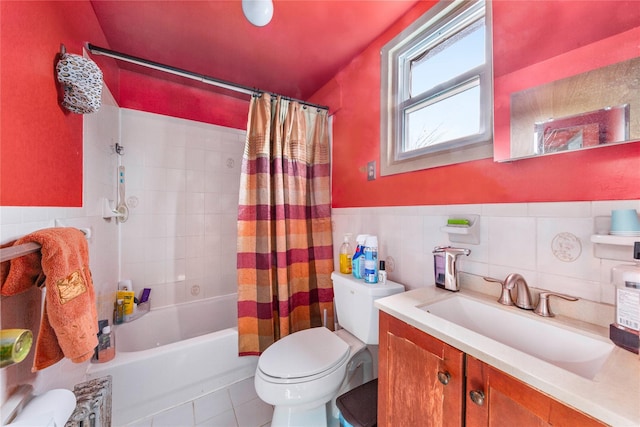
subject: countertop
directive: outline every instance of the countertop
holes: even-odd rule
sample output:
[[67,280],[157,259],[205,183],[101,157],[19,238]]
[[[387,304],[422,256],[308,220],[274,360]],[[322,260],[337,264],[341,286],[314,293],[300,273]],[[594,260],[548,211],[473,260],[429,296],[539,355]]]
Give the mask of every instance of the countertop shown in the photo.
[[[375,300],[375,304],[379,309],[516,378],[567,404],[612,426],[640,426],[640,356],[620,348],[615,347],[596,376],[590,380],[531,356],[426,312],[418,307],[460,294],[502,307],[493,296],[464,289],[455,293],[432,287],[426,287]],[[542,321],[608,340],[608,328],[562,316],[543,318],[534,313],[514,307],[506,307],[518,315],[533,316]]]

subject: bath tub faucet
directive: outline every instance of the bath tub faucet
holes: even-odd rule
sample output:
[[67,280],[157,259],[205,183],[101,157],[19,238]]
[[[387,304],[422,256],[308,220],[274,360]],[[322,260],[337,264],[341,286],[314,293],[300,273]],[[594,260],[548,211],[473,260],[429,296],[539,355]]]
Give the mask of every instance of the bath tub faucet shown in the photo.
[[[523,276],[517,273],[510,273],[504,281],[488,277],[484,277],[484,280],[491,282],[500,283],[502,286],[502,292],[498,300],[499,303],[506,305],[515,305],[520,308],[527,310],[533,310],[532,300],[529,288],[526,281]],[[514,304],[510,291],[515,288],[516,290],[516,300]]]

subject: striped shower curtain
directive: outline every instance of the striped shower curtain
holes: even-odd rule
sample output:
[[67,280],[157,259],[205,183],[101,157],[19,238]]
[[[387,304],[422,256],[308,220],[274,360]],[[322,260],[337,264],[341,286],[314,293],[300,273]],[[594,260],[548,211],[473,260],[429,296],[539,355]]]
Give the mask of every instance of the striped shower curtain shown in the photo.
[[296,102],[261,94],[252,98],[249,113],[246,142],[243,159],[239,200],[237,256],[238,278],[238,312],[239,354],[244,355],[258,355],[278,339],[296,331],[321,326],[326,315],[327,327],[333,328],[333,291],[330,275],[333,270],[333,258],[330,207],[330,174],[329,131],[327,111],[303,106]]

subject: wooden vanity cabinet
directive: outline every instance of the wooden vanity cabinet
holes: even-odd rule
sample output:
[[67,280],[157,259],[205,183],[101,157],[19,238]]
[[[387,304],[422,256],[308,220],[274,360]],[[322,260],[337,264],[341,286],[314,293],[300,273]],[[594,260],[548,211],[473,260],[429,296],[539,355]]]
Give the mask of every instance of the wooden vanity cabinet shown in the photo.
[[599,421],[583,413],[572,408],[517,379],[469,355],[466,355],[466,407],[465,416],[466,426],[506,426],[539,427],[548,426],[563,427],[584,427],[607,426]]
[[540,427],[544,426],[587,427],[607,425],[570,407],[513,377],[381,311],[380,318],[378,401],[378,425],[382,427],[442,426],[493,427]]
[[378,427],[422,426],[444,426],[459,427],[463,425],[464,384],[464,353],[457,349],[381,311],[380,316],[380,324],[378,384]]

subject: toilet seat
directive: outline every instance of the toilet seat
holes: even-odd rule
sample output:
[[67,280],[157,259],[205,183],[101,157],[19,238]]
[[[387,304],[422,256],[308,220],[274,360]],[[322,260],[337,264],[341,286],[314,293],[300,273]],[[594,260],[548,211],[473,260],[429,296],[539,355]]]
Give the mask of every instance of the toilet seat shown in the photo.
[[282,383],[307,382],[327,375],[342,366],[349,357],[350,349],[347,343],[325,327],[319,327],[300,331],[285,337],[270,346],[260,357],[258,363],[258,368],[267,381]]

